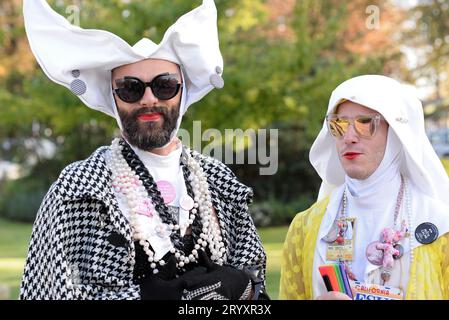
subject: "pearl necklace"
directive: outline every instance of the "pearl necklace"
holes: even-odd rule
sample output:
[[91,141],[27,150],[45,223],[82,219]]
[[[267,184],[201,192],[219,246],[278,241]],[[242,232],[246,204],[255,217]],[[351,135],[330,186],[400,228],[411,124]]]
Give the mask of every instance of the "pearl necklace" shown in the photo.
[[[403,238],[410,235],[409,234],[406,221],[402,219],[401,227],[398,226],[398,220],[401,204],[405,195],[405,199],[408,222],[408,225],[411,229],[411,214],[407,184],[406,178],[401,173],[401,182],[400,189],[397,196],[394,213],[394,225],[393,229],[389,228],[384,228],[383,231],[387,229],[393,230],[401,235],[397,241],[392,243],[391,245],[398,245],[402,250],[398,256],[393,259],[396,259],[402,258],[403,248],[398,243]],[[338,236],[335,241],[340,245],[343,244],[347,228],[348,228],[346,220],[347,216],[347,201],[346,188],[343,193],[342,202],[342,209],[339,214],[339,219],[337,216],[338,224]],[[382,265],[381,272],[381,277],[384,283],[389,280],[391,273],[391,269]],[[357,280],[351,268],[352,263],[349,261],[342,261],[350,279]],[[411,259],[410,266],[413,259],[413,252],[411,249]],[[411,245],[412,238],[410,242]]]
[[157,265],[164,266],[166,261],[155,257],[155,253],[150,246],[150,235],[154,232],[161,237],[169,241],[172,232],[179,232],[180,228],[187,228],[193,223],[198,212],[202,223],[202,230],[196,244],[189,255],[178,249],[172,243],[170,251],[177,260],[176,267],[181,268],[190,263],[198,260],[198,250],[203,250],[208,246],[211,253],[211,260],[222,265],[226,258],[226,250],[220,234],[220,229],[213,216],[213,208],[207,179],[201,167],[187,152],[182,153],[190,170],[189,181],[192,187],[194,198],[193,207],[190,211],[189,218],[184,225],[163,223],[138,175],[134,172],[122,155],[122,147],[119,139],[114,139],[111,145],[111,159],[110,163],[112,174],[112,184],[115,191],[124,195],[129,209],[129,220],[133,234],[133,240],[138,241],[147,255],[153,273],[158,273]]
[[[405,200],[408,219],[409,226],[409,230],[414,230],[414,222],[412,219],[411,200],[410,190],[406,182],[408,181],[405,181]],[[414,237],[411,235],[409,235],[410,254],[409,263],[410,269],[412,268],[414,260]],[[412,300],[416,300],[417,276],[416,271],[414,276],[413,279],[409,279],[409,283],[411,281],[413,282],[411,287],[415,289],[414,293],[411,297]],[[409,270],[409,274],[412,274],[411,270]]]

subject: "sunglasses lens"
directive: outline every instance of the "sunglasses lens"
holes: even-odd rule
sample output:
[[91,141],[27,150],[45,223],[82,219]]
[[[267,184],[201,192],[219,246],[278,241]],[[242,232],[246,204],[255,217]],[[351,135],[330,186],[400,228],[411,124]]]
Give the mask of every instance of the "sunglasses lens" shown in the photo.
[[376,115],[371,115],[359,116],[352,120],[344,117],[340,118],[336,115],[331,115],[326,118],[328,124],[328,128],[332,136],[339,138],[343,136],[348,130],[351,123],[353,124],[353,128],[358,135],[365,138],[369,138],[373,137],[379,124],[380,118]]
[[128,103],[133,103],[139,101],[144,96],[147,84],[150,87],[155,97],[161,100],[168,100],[174,97],[179,91],[181,85],[176,77],[167,73],[164,73],[154,78],[151,82],[146,84],[138,78],[130,77],[126,77],[123,79],[115,80],[118,88],[114,90],[121,100]]
[[373,118],[371,117],[358,117],[354,122],[355,129],[358,134],[363,137],[371,137],[374,135],[375,129],[375,122]]
[[137,79],[130,78],[126,78],[116,84],[120,87],[115,90],[120,99],[128,103],[132,103],[140,100],[145,92],[145,86],[142,82]]
[[179,82],[177,78],[171,75],[162,75],[155,78],[152,82],[151,87],[154,95],[159,99],[164,100],[168,100],[174,97],[178,93],[180,86]]
[[332,119],[328,120],[329,128],[330,133],[335,137],[342,137],[347,130],[350,122],[344,119],[335,118],[337,119]]

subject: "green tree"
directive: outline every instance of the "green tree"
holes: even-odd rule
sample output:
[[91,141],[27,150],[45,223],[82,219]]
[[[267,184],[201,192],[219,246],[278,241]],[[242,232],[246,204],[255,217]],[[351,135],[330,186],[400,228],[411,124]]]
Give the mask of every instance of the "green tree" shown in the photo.
[[[197,115],[212,122],[212,127],[228,126],[245,128],[279,128],[279,169],[277,175],[262,177],[258,174],[258,166],[245,165],[232,167],[243,181],[255,188],[256,200],[268,199],[273,209],[270,215],[279,217],[279,223],[285,223],[292,215],[310,205],[316,197],[320,180],[308,161],[308,154],[312,143],[321,128],[331,91],[340,83],[353,76],[370,73],[388,73],[402,62],[398,44],[388,40],[396,31],[394,21],[402,19],[399,13],[387,0],[376,3],[387,21],[381,20],[381,28],[372,30],[365,27],[367,17],[366,10],[371,1],[354,1],[349,5],[339,1],[327,0],[313,1],[292,1],[292,6],[282,19],[269,19],[246,31],[239,34],[239,41],[228,43],[226,75],[228,79],[225,92],[216,92],[217,99],[208,98],[203,102],[209,106],[195,109],[197,113],[210,112],[210,116]],[[283,215],[275,212],[278,202],[294,204],[295,209]],[[278,29],[279,21],[285,24],[286,33],[272,32]],[[281,2],[272,1],[270,5],[275,6]],[[355,30],[351,29],[354,25],[359,27]]]
[[411,78],[415,80],[423,78],[430,82],[435,89],[430,99],[439,99],[449,95],[448,83],[449,79],[449,1],[437,0],[424,1],[420,0],[417,6],[413,7],[409,12],[406,30],[403,35],[404,40],[414,51],[418,58],[418,62],[416,68],[411,71]]
[[[257,165],[232,165],[241,180],[255,189],[257,202],[267,199],[275,202],[296,203],[295,208],[286,210],[292,214],[310,204],[315,197],[319,181],[308,161],[309,149],[321,126],[330,93],[337,84],[354,75],[365,73],[389,73],[399,59],[397,45],[388,40],[394,31],[383,27],[378,30],[365,29],[366,7],[373,1],[355,0],[348,4],[335,0],[216,0],[221,51],[225,62],[224,73],[225,89],[215,90],[190,108],[181,125],[192,132],[192,120],[202,120],[202,129],[215,128],[222,130],[229,128],[253,129],[270,128],[279,129],[279,169],[277,175],[260,177]],[[2,141],[0,158],[5,158],[24,165],[28,168],[29,177],[49,184],[68,163],[85,158],[100,145],[109,144],[112,136],[117,127],[115,120],[85,107],[70,91],[49,81],[38,67],[28,47],[21,17],[21,1],[5,0],[0,3],[0,40],[2,45],[0,59],[0,136]],[[95,0],[59,0],[50,2],[53,8],[67,17],[69,4],[78,6],[81,27],[105,29],[117,34],[132,45],[144,36],[158,43],[167,28],[182,14],[199,5],[201,1],[174,0],[169,3],[164,0]],[[36,145],[44,141],[52,143],[57,151],[51,160]],[[390,1],[384,0],[376,3],[386,13],[393,12]],[[14,200],[7,195],[4,199]],[[36,208],[29,208],[34,213]]]

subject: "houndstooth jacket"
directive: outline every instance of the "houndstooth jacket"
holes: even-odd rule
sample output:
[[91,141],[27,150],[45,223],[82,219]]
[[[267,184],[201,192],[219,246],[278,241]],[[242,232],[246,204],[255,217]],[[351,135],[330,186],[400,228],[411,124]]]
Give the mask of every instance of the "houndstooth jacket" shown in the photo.
[[[141,299],[139,285],[133,281],[133,272],[135,248],[129,223],[120,210],[111,185],[111,173],[105,162],[104,153],[110,147],[101,147],[85,160],[73,163],[64,169],[55,183],[51,186],[40,207],[34,225],[20,291],[20,299]],[[258,268],[260,278],[265,279],[266,256],[259,237],[248,211],[248,206],[252,200],[252,190],[236,180],[235,175],[223,164],[215,159],[204,156],[192,150],[187,150],[200,164],[208,178],[213,204],[218,216],[225,245],[227,249],[227,263],[239,268],[247,266]],[[127,241],[116,242],[117,236]]]

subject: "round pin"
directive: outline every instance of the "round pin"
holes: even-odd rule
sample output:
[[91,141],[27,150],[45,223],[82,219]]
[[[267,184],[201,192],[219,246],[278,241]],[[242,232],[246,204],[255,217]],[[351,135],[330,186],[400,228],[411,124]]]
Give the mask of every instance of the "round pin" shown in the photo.
[[334,222],[331,227],[331,228],[327,234],[322,238],[325,242],[330,243],[335,242],[339,234],[339,229],[336,221],[334,221]]
[[76,79],[72,81],[70,85],[70,90],[76,95],[81,95],[85,93],[87,89],[85,82],[79,79]]
[[190,196],[186,195],[181,198],[180,203],[181,208],[187,211],[189,211],[193,208],[194,204],[194,201]]
[[220,89],[224,87],[224,81],[222,77],[220,75],[216,74],[212,74],[209,79],[212,86],[213,86],[218,89]]
[[378,266],[382,265],[383,261],[383,256],[384,254],[382,250],[377,249],[377,245],[381,242],[377,241],[374,241],[369,244],[366,249],[366,256],[368,261],[372,264]]
[[156,183],[159,190],[160,191],[165,203],[167,204],[171,202],[175,199],[176,195],[176,191],[174,186],[169,182],[164,180],[160,180],[156,182]]
[[397,260],[401,258],[403,256],[404,250],[403,246],[401,244],[397,244],[393,246],[394,248],[395,249],[399,251],[399,254],[397,255],[393,255],[393,259]]
[[424,222],[419,225],[418,226],[415,230],[415,236],[416,240],[422,244],[429,244],[433,242],[438,238],[439,232],[437,227],[432,223],[428,222]]

